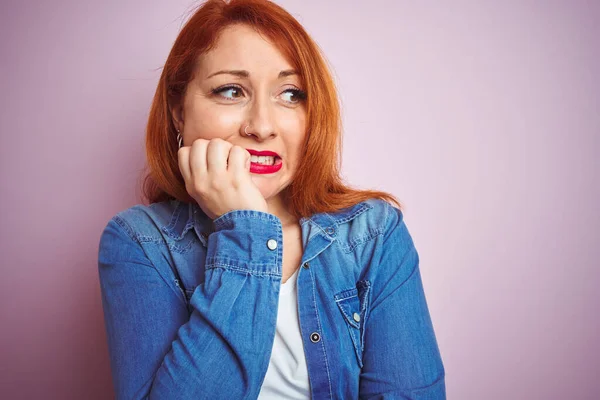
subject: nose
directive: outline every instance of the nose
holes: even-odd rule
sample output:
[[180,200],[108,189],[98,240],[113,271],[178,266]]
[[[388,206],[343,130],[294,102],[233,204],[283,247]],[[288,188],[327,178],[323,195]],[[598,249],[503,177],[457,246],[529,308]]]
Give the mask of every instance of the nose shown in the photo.
[[275,125],[273,118],[273,105],[268,95],[257,95],[253,100],[248,110],[245,124],[241,128],[243,136],[254,136],[259,141],[263,141],[276,136]]

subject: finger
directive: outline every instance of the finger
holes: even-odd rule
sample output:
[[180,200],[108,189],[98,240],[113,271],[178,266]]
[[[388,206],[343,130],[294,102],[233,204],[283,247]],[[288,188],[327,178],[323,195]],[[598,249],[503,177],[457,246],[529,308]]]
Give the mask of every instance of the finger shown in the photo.
[[196,139],[192,144],[190,150],[189,160],[189,164],[191,172],[191,181],[194,182],[197,180],[201,179],[207,175],[207,168],[206,155],[208,143],[210,141],[203,139]]
[[232,175],[237,180],[241,179],[249,174],[249,167],[250,153],[244,148],[240,146],[235,145],[229,150],[228,166],[228,170]]
[[180,171],[183,177],[186,184],[191,181],[191,176],[189,160],[190,150],[190,146],[184,146],[179,149],[177,154],[178,156],[178,163]]
[[209,173],[222,173],[226,172],[227,168],[227,162],[230,148],[232,147],[231,143],[219,138],[211,139],[208,145],[206,154],[207,160],[207,168]]

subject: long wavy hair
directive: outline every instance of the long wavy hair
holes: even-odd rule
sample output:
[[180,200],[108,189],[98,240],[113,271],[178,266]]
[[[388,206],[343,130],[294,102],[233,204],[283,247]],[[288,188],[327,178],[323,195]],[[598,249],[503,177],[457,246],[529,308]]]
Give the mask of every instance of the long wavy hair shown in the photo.
[[322,52],[297,20],[281,7],[268,0],[208,0],[197,8],[181,30],[168,56],[158,83],[149,114],[146,133],[146,164],[142,201],[152,203],[175,199],[188,203],[196,201],[186,192],[184,180],[178,166],[176,131],[170,111],[170,105],[180,104],[185,94],[187,85],[192,79],[199,55],[210,50],[215,44],[222,30],[232,24],[246,24],[270,39],[299,73],[299,77],[306,92],[307,132],[297,170],[290,183],[282,193],[291,213],[297,218],[306,217],[322,212],[334,212],[371,198],[380,198],[402,209],[400,202],[391,194],[381,191],[352,188],[344,182],[340,174],[341,161],[342,127],[339,102],[335,85]]

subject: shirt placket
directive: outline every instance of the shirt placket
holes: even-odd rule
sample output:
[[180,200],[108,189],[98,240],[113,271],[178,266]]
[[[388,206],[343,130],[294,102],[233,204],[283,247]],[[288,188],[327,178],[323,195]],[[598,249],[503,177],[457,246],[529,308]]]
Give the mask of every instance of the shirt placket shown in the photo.
[[323,333],[323,329],[317,305],[315,273],[319,266],[318,255],[331,245],[333,238],[318,234],[310,239],[305,247],[297,283],[298,287],[298,309],[300,326],[305,353],[311,390],[311,399],[316,400],[333,398],[333,392],[330,366],[328,360],[325,343],[328,339]]

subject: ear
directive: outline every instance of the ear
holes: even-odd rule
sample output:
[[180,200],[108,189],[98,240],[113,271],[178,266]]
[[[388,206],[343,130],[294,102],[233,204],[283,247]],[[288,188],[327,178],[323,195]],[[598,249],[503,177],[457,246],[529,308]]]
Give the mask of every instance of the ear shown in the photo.
[[173,105],[169,105],[170,112],[173,122],[173,123],[177,130],[183,130],[184,121],[183,114],[183,108],[182,106],[179,102]]

